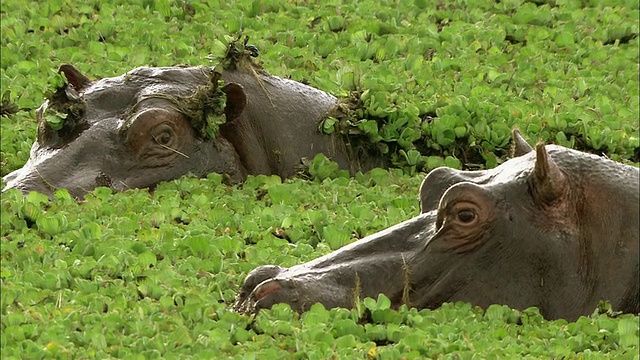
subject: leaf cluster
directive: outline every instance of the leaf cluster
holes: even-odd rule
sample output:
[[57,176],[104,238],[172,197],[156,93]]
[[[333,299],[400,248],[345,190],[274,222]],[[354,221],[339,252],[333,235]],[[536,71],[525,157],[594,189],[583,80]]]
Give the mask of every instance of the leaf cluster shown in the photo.
[[50,83],[53,89],[46,93],[48,104],[44,112],[42,121],[38,122],[39,132],[44,141],[51,143],[55,146],[63,146],[61,139],[68,139],[80,123],[86,110],[86,104],[75,89],[66,82],[62,75],[56,74],[51,79]]
[[2,94],[2,98],[0,100],[0,116],[8,116],[16,113],[20,110],[18,106],[11,99],[11,90],[7,90]]
[[[65,190],[57,190],[54,202],[37,192],[24,197],[14,189],[3,195],[1,221],[2,339],[3,352],[35,358],[46,356],[75,356],[88,353],[118,357],[146,352],[163,355],[188,354],[225,349],[227,355],[246,351],[231,340],[238,329],[245,329],[252,320],[227,311],[247,271],[258,265],[274,262],[289,266],[308,260],[408,217],[417,211],[413,192],[406,189],[418,187],[418,178],[398,181],[384,169],[352,179],[344,178],[315,183],[315,190],[308,196],[308,182],[301,180],[282,181],[277,177],[252,177],[241,187],[224,186],[220,175],[213,174],[205,179],[191,178],[160,184],[152,195],[145,189],[113,194],[109,188],[99,188],[88,195],[83,203],[75,202]],[[375,202],[385,205],[388,210],[375,210]],[[332,239],[334,234],[343,234],[339,243]],[[355,200],[352,188],[361,193]],[[358,220],[347,221],[355,213]]]
[[274,176],[250,177],[243,186],[223,186],[222,177],[213,173],[207,179],[187,178],[161,184],[151,195],[146,189],[113,194],[109,188],[97,188],[81,204],[73,200],[65,190],[57,190],[54,202],[35,192],[26,197],[11,189],[1,200],[0,229],[2,300],[0,306],[3,356],[54,357],[81,357],[91,353],[97,357],[162,357],[183,356],[240,357],[251,353],[282,358],[415,358],[451,356],[471,357],[474,353],[504,357],[524,355],[536,356],[628,357],[637,352],[638,316],[608,317],[606,303],[593,315],[568,324],[565,320],[545,321],[534,308],[519,312],[503,306],[491,306],[485,311],[467,304],[446,304],[438,310],[392,309],[388,298],[364,299],[352,310],[340,309],[325,310],[320,304],[300,316],[284,304],[249,318],[228,311],[246,274],[256,266],[273,263],[290,266],[307,261],[418,213],[415,191],[422,179],[403,175],[400,171],[376,169],[363,175],[312,182],[296,179],[284,181]]

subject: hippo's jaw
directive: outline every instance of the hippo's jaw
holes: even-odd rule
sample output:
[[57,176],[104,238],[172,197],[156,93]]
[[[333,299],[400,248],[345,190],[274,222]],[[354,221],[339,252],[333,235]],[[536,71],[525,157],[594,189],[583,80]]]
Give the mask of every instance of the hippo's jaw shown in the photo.
[[276,266],[264,266],[254,269],[247,277],[234,305],[234,310],[241,313],[254,313],[263,308],[270,308],[277,303],[287,303],[296,311],[302,312],[307,310],[314,304],[319,302],[328,308],[341,307],[350,308],[354,306],[357,300],[383,293],[390,299],[395,307],[410,301],[409,296],[412,286],[412,269],[417,261],[417,254],[424,250],[425,245],[434,234],[436,217],[435,211],[418,216],[381,232],[362,239],[339,250],[310,262],[290,268],[284,268]]

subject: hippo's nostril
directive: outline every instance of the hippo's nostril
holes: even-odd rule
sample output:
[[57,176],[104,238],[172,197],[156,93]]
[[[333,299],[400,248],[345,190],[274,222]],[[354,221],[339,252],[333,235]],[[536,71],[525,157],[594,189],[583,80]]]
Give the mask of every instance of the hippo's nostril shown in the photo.
[[261,266],[257,268],[250,272],[246,278],[241,290],[241,296],[248,296],[259,285],[265,281],[274,278],[280,274],[285,269],[279,266],[269,265]]
[[107,175],[102,172],[101,171],[95,179],[95,182],[97,187],[112,187],[113,184],[111,178]]
[[244,283],[238,294],[235,302],[233,306],[234,311],[245,314],[251,313],[254,311],[256,303],[260,300],[277,291],[283,286],[278,283],[280,282],[273,279],[286,269],[278,266],[268,265],[259,267],[250,272],[246,278]]
[[283,288],[279,281],[275,280],[270,280],[260,285],[255,289],[254,294],[254,301],[258,301],[279,290]]

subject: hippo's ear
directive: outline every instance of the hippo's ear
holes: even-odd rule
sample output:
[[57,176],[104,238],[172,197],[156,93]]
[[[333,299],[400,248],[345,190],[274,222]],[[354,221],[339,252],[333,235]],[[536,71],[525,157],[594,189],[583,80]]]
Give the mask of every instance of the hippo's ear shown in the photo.
[[64,63],[59,68],[59,72],[64,74],[69,84],[73,86],[77,92],[81,92],[83,90],[91,84],[91,80],[83,74],[76,68],[73,65]]
[[512,133],[513,143],[514,144],[513,149],[513,156],[518,157],[526,154],[534,150],[524,139],[521,135],[518,129],[513,129]]
[[246,93],[245,92],[243,86],[237,83],[228,83],[221,89],[226,95],[226,101],[225,114],[228,123],[236,119],[241,115],[245,108],[247,103]]
[[532,174],[532,184],[533,196],[536,201],[544,205],[551,205],[557,201],[562,199],[568,189],[567,179],[560,169],[547,153],[544,144],[538,144],[536,147],[536,158],[534,170]]

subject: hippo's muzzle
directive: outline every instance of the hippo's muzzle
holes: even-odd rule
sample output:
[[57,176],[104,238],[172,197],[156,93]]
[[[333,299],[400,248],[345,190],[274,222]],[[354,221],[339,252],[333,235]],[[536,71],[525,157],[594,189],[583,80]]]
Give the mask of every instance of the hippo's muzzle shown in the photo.
[[306,311],[314,304],[320,302],[327,308],[343,307],[350,308],[354,306],[357,300],[367,297],[374,297],[383,292],[396,307],[408,301],[408,296],[411,286],[411,268],[428,241],[434,233],[435,213],[426,213],[353,243],[337,251],[307,263],[288,268],[271,265],[258,267],[249,273],[239,293],[233,309],[241,313],[254,313],[264,308],[270,308],[277,303],[288,303],[293,310],[300,312]]
[[22,191],[25,196],[30,192],[34,191],[52,196],[53,194],[53,188],[43,180],[41,176],[39,176],[37,171],[33,171],[26,164],[25,167],[14,171],[4,176],[3,180],[6,185],[2,190],[3,193],[12,188]]
[[[287,269],[278,266],[268,265],[256,268],[248,275],[237,297],[237,301],[234,305],[234,309],[239,312],[244,313],[252,312],[256,305],[256,303],[271,293],[280,289],[281,285],[275,279],[279,274]],[[258,287],[260,287],[264,284],[264,290],[258,290]]]
[[[271,266],[258,267],[249,274],[234,307],[235,311],[242,313],[252,313],[264,308],[270,308],[277,303],[289,303],[294,310],[302,312],[308,310],[315,302],[322,302],[327,308],[342,307],[352,307],[359,293],[358,288],[359,277],[355,271],[343,271],[344,279],[351,279],[345,283],[338,282],[330,272],[322,273],[314,272],[304,273],[304,268],[296,267],[287,269]],[[269,271],[278,270],[273,276],[269,276]]]

